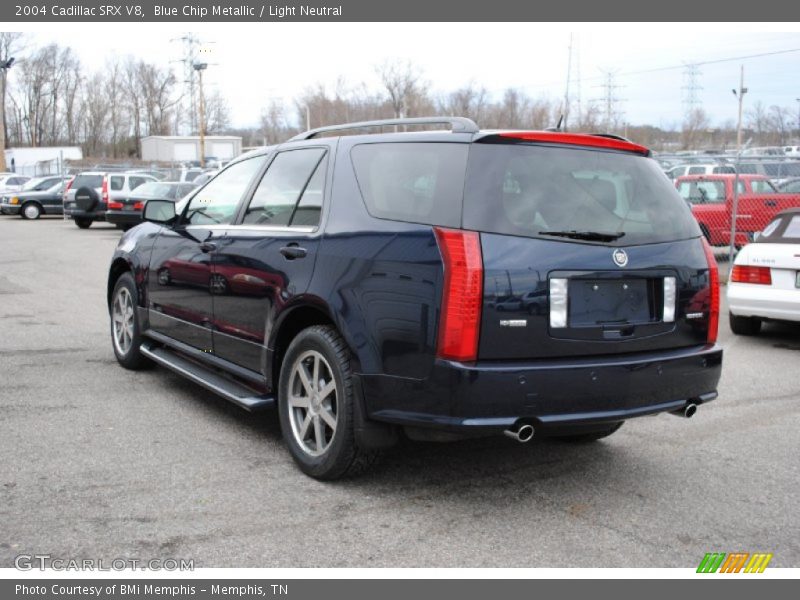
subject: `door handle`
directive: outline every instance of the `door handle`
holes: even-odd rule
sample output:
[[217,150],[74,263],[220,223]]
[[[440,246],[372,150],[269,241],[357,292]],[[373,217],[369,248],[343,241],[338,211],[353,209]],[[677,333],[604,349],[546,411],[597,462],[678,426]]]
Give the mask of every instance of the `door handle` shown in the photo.
[[200,244],[199,249],[204,253],[214,252],[217,248],[217,244],[214,242],[207,241]]
[[280,253],[288,260],[292,260],[305,257],[307,254],[307,249],[300,247],[296,244],[290,244],[280,249]]
[[773,207],[777,206],[777,202],[776,201],[768,200],[764,202],[764,205],[768,207]]

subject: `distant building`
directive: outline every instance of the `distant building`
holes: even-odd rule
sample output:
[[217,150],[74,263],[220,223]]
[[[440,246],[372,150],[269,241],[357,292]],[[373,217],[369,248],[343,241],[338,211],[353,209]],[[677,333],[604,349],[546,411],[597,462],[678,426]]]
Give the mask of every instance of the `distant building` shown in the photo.
[[[146,161],[177,162],[200,161],[200,136],[146,136],[141,139],[141,158]],[[229,160],[242,153],[242,138],[235,136],[205,136],[205,158],[212,157],[221,160]]]
[[13,164],[15,172],[21,175],[34,176],[57,174],[61,172],[61,161],[73,161],[82,160],[83,155],[80,147],[71,146],[69,147],[32,147],[10,148],[5,150],[6,164],[9,166]]

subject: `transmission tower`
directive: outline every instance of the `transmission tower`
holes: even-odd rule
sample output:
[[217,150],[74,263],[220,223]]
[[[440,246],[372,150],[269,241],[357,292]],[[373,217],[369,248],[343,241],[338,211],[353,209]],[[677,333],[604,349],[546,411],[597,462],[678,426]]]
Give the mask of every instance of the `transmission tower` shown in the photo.
[[701,73],[698,63],[685,63],[685,67],[683,73],[684,84],[682,87],[684,94],[683,103],[686,108],[686,114],[688,115],[701,106],[702,102],[698,93],[704,88],[699,84],[699,80]]
[[605,117],[604,122],[606,131],[610,133],[615,129],[618,122],[623,116],[623,111],[619,108],[623,99],[617,96],[617,90],[621,89],[621,86],[617,85],[615,81],[617,71],[606,71],[601,69],[604,75],[604,83],[600,86],[604,91],[602,101],[605,107]]

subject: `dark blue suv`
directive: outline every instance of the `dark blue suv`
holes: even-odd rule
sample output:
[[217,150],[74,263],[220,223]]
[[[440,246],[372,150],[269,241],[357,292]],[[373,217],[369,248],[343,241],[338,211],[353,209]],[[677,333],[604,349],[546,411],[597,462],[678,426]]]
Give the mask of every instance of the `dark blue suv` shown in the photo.
[[[442,440],[501,432],[523,442],[537,436],[589,441],[610,435],[629,418],[663,412],[690,416],[700,404],[715,399],[723,352],[716,343],[719,312],[718,276],[715,260],[687,206],[643,147],[617,137],[548,131],[483,131],[464,118],[422,118],[350,124],[309,131],[282,144],[243,155],[179,204],[151,199],[144,209],[145,222],[123,236],[111,262],[107,292],[114,352],[122,366],[133,369],[157,362],[251,411],[276,405],[287,447],[303,472],[325,480],[359,472],[403,433],[413,439]],[[435,124],[449,126],[449,130],[420,131]]]

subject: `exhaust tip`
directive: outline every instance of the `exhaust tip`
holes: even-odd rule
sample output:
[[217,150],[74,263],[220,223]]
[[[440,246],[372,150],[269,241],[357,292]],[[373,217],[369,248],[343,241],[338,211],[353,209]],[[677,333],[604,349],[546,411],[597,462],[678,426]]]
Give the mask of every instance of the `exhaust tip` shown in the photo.
[[692,403],[686,406],[684,410],[684,415],[686,418],[690,418],[696,413],[697,409],[697,405]]
[[517,437],[521,443],[529,442],[534,436],[534,428],[530,425],[525,424],[520,427],[517,432]]
[[529,442],[534,436],[535,431],[532,425],[524,424],[518,427],[504,430],[505,435],[521,443]]

